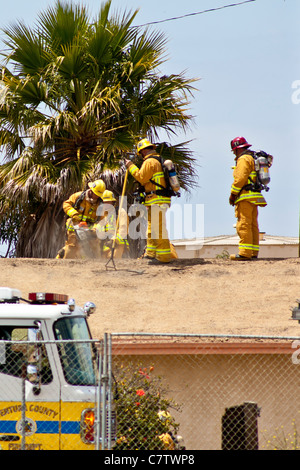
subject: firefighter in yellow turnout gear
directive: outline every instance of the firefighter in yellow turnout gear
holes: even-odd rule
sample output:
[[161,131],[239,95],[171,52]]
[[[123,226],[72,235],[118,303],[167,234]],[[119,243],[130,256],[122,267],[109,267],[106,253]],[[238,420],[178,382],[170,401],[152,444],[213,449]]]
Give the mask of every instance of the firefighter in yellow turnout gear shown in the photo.
[[143,163],[140,169],[129,160],[124,161],[131,175],[144,187],[146,195],[144,204],[147,208],[148,213],[147,242],[145,257],[163,263],[169,263],[172,258],[178,258],[174,247],[170,244],[166,224],[166,213],[171,203],[171,197],[164,195],[160,189],[162,185],[166,189],[166,183],[161,163],[155,157],[159,157],[155,150],[155,145],[151,143],[148,139],[143,139],[137,143],[137,154],[143,156]]
[[63,204],[63,209],[69,218],[68,218],[66,223],[67,233],[67,239],[65,247],[60,250],[56,258],[73,259],[85,257],[76,232],[76,228],[85,224],[90,231],[90,239],[88,245],[89,245],[91,254],[95,257],[100,256],[99,242],[96,236],[94,225],[97,220],[97,211],[99,206],[102,202],[102,197],[106,187],[102,179],[88,183],[89,189],[83,192],[82,191],[72,194]]
[[115,237],[114,258],[122,258],[127,251],[128,253],[129,246],[127,238],[128,228],[128,218],[127,213],[123,208],[119,208],[120,213],[119,218],[119,226],[116,234],[116,215],[115,206],[117,202],[112,191],[105,190],[102,197],[103,203],[103,213],[100,220],[96,225],[96,230],[97,236],[100,241],[101,249],[101,256],[107,259],[110,258],[112,245],[114,238]]
[[256,183],[256,175],[254,159],[249,150],[251,146],[244,137],[237,137],[231,141],[231,148],[235,156],[236,165],[233,174],[234,181],[231,187],[231,191],[229,203],[235,207],[235,216],[237,219],[236,229],[239,236],[239,251],[238,255],[230,255],[231,260],[250,260],[258,257],[259,247],[258,206],[265,207],[267,204],[261,192],[253,188],[253,183]]

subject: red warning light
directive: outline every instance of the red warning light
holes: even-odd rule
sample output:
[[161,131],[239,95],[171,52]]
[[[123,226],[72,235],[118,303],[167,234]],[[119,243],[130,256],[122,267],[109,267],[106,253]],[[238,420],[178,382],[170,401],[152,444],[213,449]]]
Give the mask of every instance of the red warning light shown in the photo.
[[67,302],[68,300],[68,296],[63,294],[50,293],[38,292],[31,292],[33,293],[29,293],[28,298],[32,303],[55,304],[63,304]]

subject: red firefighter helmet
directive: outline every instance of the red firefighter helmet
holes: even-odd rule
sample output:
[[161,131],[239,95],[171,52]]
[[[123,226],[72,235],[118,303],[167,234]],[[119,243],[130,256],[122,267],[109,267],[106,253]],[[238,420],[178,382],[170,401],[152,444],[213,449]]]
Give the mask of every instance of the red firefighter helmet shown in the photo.
[[235,137],[231,142],[231,147],[232,151],[233,151],[238,148],[248,148],[252,146],[250,145],[244,137]]

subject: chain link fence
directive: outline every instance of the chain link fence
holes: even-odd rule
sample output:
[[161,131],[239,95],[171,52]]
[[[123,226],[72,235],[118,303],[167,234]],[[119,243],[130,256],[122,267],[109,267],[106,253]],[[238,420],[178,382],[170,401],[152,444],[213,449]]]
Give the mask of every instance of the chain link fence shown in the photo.
[[9,339],[0,341],[0,450],[96,450],[111,448],[116,431],[116,419],[110,392],[111,386],[111,356],[106,335],[103,341],[81,340],[44,341],[38,338],[35,329],[19,327],[1,327],[1,334]]
[[300,337],[271,337],[184,335],[105,334],[103,341],[44,341],[38,338],[31,339],[29,331],[19,328],[10,332],[10,339],[0,341],[0,449],[48,450],[103,449],[128,450],[192,450],[299,449],[298,432],[300,428],[300,398],[298,393],[300,382]]
[[164,449],[209,450],[299,449],[300,445],[298,434],[300,427],[300,402],[299,389],[300,381],[299,338],[189,335],[164,335],[112,334],[112,361],[114,378],[120,387],[125,387],[127,395],[126,409],[118,409],[118,428],[116,448],[139,449],[161,449],[154,437],[159,437]]

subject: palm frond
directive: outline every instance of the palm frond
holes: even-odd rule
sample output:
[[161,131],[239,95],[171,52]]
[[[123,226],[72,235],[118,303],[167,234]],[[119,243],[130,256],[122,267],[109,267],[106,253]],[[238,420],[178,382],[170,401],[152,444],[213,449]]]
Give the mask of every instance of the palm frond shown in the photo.
[[81,37],[81,41],[84,42],[88,33],[89,27],[89,16],[85,7],[76,6],[71,3],[63,3],[58,0],[54,7],[48,7],[45,12],[40,12],[38,19],[38,30],[41,36],[44,38],[52,52],[58,56],[62,55],[62,48],[69,45],[75,41],[76,43]]
[[43,70],[47,63],[44,53],[45,48],[45,44],[42,37],[36,34],[32,29],[28,27],[22,22],[12,25],[5,29],[4,32],[5,36],[3,40],[4,43],[11,52],[9,54],[9,60],[13,62],[15,73],[19,74],[25,78],[29,73],[31,75],[38,74]]
[[198,171],[198,164],[196,159],[193,155],[193,152],[189,148],[190,141],[186,141],[175,145],[172,145],[166,142],[162,142],[158,143],[157,148],[158,153],[165,159],[171,159],[174,163],[177,171],[180,184],[181,188],[189,192],[198,185],[198,181],[197,177]]

